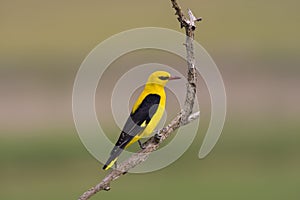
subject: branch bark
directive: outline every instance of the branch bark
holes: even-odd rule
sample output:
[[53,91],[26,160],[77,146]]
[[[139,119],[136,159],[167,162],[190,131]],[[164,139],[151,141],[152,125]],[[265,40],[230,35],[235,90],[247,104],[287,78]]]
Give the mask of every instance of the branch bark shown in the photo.
[[[119,164],[117,169],[111,171],[100,183],[95,186],[91,188],[82,195],[80,196],[78,200],[86,200],[98,192],[102,190],[106,191],[110,190],[110,183],[123,175],[125,175],[127,171],[133,168],[137,165],[143,162],[148,158],[149,154],[157,149],[158,149],[160,143],[164,141],[166,139],[171,135],[171,133],[184,124],[181,124],[181,120],[182,114],[181,112],[179,115],[175,117],[169,125],[159,131],[159,135],[161,135],[161,137],[160,141],[157,141],[155,137],[150,138],[144,143],[145,149],[141,150],[137,153],[133,154],[129,159],[120,164]],[[200,114],[200,112],[196,112],[191,115],[188,119],[187,123],[189,123],[198,118]]]
[[189,19],[186,18],[176,0],[171,0],[173,7],[176,12],[177,18],[180,23],[181,28],[185,28],[186,36],[186,49],[187,53],[188,79],[186,98],[184,108],[171,122],[171,123],[159,131],[158,134],[160,138],[159,142],[154,136],[148,139],[143,145],[145,148],[134,154],[130,158],[118,165],[117,169],[112,170],[100,183],[90,189],[80,196],[78,200],[86,200],[98,192],[102,190],[106,191],[110,190],[110,183],[115,180],[124,175],[131,169],[137,165],[143,162],[148,158],[149,154],[159,148],[160,143],[167,139],[176,129],[189,123],[196,119],[200,116],[200,112],[192,113],[195,98],[196,90],[196,81],[197,81],[195,65],[194,50],[193,46],[194,34],[195,28],[196,30],[195,22],[201,20],[201,18],[196,18],[190,10],[188,10]]
[[197,81],[195,64],[194,51],[193,43],[194,37],[194,32],[196,28],[195,22],[200,21],[203,19],[201,18],[196,18],[190,9],[188,9],[188,11],[189,19],[186,18],[183,13],[181,8],[177,2],[177,0],[171,0],[173,7],[174,8],[176,12],[175,13],[178,17],[178,21],[180,22],[181,28],[185,28],[186,36],[186,42],[185,46],[186,46],[187,57],[188,75],[187,80],[188,78],[187,90],[185,102],[184,107],[184,113],[182,119],[181,118],[182,123],[186,123],[190,114],[192,113],[192,110],[194,105],[194,101],[196,93],[196,81]]

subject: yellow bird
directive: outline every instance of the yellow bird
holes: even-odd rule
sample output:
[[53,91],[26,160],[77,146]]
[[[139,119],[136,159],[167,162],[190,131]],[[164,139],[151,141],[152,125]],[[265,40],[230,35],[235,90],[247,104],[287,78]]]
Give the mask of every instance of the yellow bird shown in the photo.
[[145,136],[149,136],[153,131],[159,122],[163,114],[165,107],[166,100],[166,96],[164,88],[167,82],[170,80],[180,79],[180,77],[175,76],[171,76],[168,72],[162,71],[156,71],[150,75],[144,89],[138,98],[133,107],[131,112],[117,141],[106,163],[103,167],[104,170],[106,170],[113,166],[116,161],[118,157],[125,148],[129,146],[137,140],[142,149],[143,148],[139,139]]

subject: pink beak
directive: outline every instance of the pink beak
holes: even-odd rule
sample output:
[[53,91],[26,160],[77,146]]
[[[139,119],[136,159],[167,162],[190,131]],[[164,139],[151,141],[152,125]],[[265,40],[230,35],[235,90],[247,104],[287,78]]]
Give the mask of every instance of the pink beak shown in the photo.
[[171,76],[170,75],[169,80],[172,80],[181,79],[181,77],[175,76]]

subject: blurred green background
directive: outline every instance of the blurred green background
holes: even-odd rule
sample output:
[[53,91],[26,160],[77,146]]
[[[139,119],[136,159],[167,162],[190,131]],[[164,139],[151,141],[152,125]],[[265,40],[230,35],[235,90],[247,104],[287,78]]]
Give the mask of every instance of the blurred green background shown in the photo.
[[[227,119],[222,136],[211,154],[203,160],[199,160],[197,155],[204,135],[209,113],[206,104],[201,105],[204,109],[203,119],[200,124],[202,128],[193,144],[183,156],[170,166],[155,172],[137,175],[127,175],[112,184],[112,191],[98,193],[93,199],[117,199],[122,198],[141,199],[181,199],[185,198],[210,199],[300,199],[299,187],[300,183],[300,105],[300,78],[300,28],[299,1],[294,0],[252,1],[238,0],[218,1],[203,1],[181,0],[180,4],[185,9],[189,6],[197,16],[202,16],[204,20],[198,26],[196,38],[209,52],[217,64],[223,76],[227,91],[228,107]],[[0,86],[1,96],[0,111],[0,199],[16,200],[21,199],[76,199],[81,193],[101,180],[107,174],[101,170],[101,166],[87,151],[81,143],[74,126],[72,117],[71,100],[73,81],[81,63],[87,54],[99,43],[112,35],[128,29],[147,26],[163,27],[178,30],[180,29],[169,0],[93,1],[16,1],[0,0]],[[114,122],[105,123],[115,134],[112,139],[118,134]]]

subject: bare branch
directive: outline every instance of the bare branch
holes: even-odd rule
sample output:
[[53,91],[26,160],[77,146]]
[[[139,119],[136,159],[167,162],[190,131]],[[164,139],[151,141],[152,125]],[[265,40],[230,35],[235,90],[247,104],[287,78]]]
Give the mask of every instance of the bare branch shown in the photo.
[[191,113],[194,105],[194,101],[196,93],[196,83],[197,79],[196,74],[194,52],[193,42],[194,38],[194,32],[196,28],[195,22],[200,21],[203,19],[201,18],[196,18],[190,9],[188,9],[189,20],[185,17],[182,11],[182,10],[177,2],[177,0],[171,0],[173,7],[176,11],[175,15],[177,15],[182,29],[184,26],[186,33],[186,42],[185,44],[187,55],[188,76],[187,78],[188,80],[186,97],[184,105],[184,112],[181,121],[184,124],[186,124]]
[[171,1],[173,5],[172,7],[174,8],[176,12],[175,11],[175,15],[179,16],[177,17],[179,18],[177,18],[180,23],[181,27],[182,28],[188,26],[187,20],[184,15],[181,8],[177,2],[176,0],[171,0]]
[[[164,140],[168,138],[171,134],[173,132],[181,126],[182,126],[181,121],[182,113],[179,113],[177,117],[175,117],[169,125],[159,131],[158,133],[161,137],[159,141],[158,142],[155,136],[154,136],[148,139],[143,145],[146,148],[139,151],[139,152],[132,155],[129,159],[118,165],[117,169],[112,170],[101,182],[94,187],[91,188],[87,191],[81,196],[80,196],[78,200],[86,200],[98,192],[102,190],[106,191],[110,190],[110,183],[115,180],[119,178],[121,176],[126,174],[128,170],[132,169],[133,168],[137,165],[143,162],[147,159],[151,152],[155,151]],[[190,115],[186,124],[187,124],[198,118],[200,116],[200,112],[197,112]]]
[[[177,2],[177,0],[171,0],[172,4],[172,6],[175,10],[175,15],[176,15],[179,17],[177,18],[180,23],[181,28],[186,28],[194,30],[196,29],[195,22],[200,21],[203,19],[201,18],[202,17],[198,18],[195,17],[190,9],[188,9],[189,20],[185,17],[183,12],[181,8]],[[191,35],[188,35],[187,33],[187,35],[191,37]],[[192,33],[191,31],[190,33]]]
[[181,126],[185,125],[191,122],[196,119],[200,116],[200,112],[192,113],[195,98],[196,90],[196,74],[194,52],[193,44],[194,36],[194,32],[196,28],[195,23],[197,21],[201,21],[201,18],[196,18],[190,10],[188,10],[189,20],[185,17],[179,5],[176,0],[171,0],[173,7],[176,12],[177,18],[180,23],[181,28],[185,27],[186,35],[186,43],[185,43],[187,54],[188,78],[187,91],[186,98],[183,110],[173,119],[169,125],[159,131],[158,134],[160,137],[159,141],[155,136],[148,139],[143,145],[145,148],[134,154],[130,158],[118,165],[117,169],[112,170],[101,182],[84,193],[78,200],[86,200],[98,192],[102,190],[106,191],[110,190],[110,183],[125,174],[131,169],[137,165],[143,162],[148,158],[149,154],[159,148],[160,143],[161,143],[166,139],[177,129]]
[[190,20],[189,21],[190,25],[194,31],[196,27],[195,25],[195,22],[200,21],[203,19],[201,18],[197,18],[195,17],[190,9],[188,9],[188,13]]

